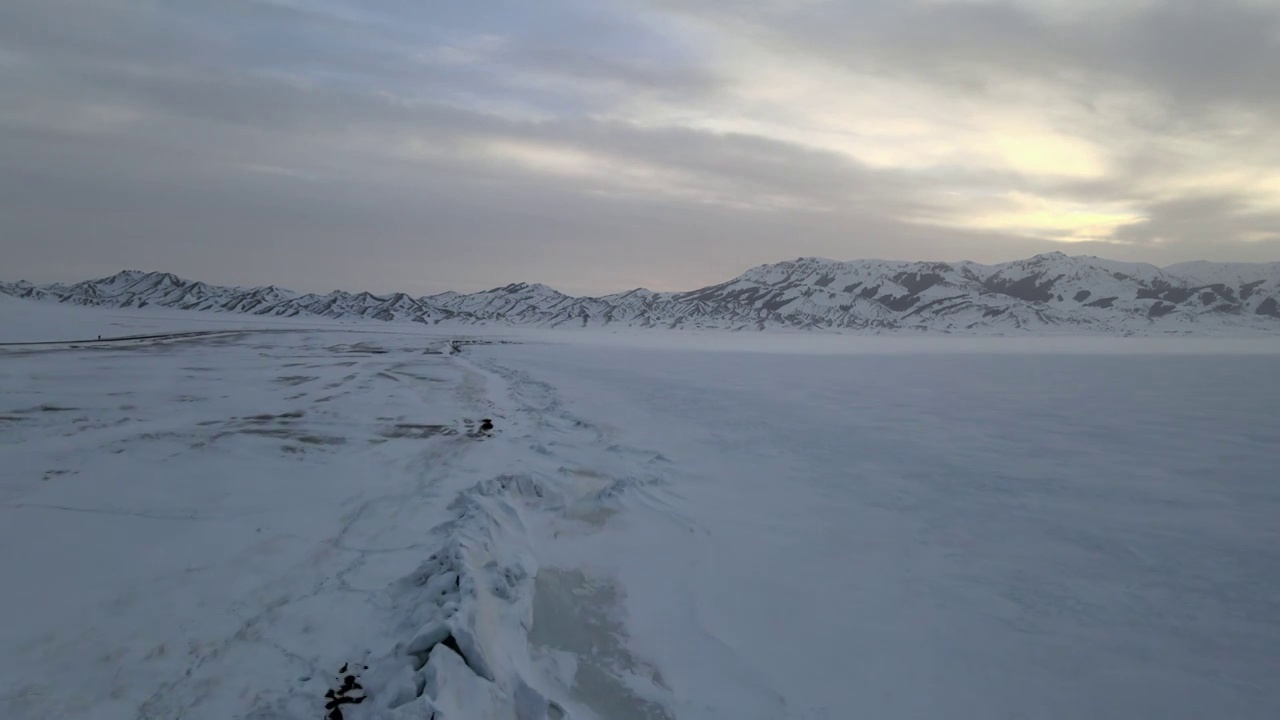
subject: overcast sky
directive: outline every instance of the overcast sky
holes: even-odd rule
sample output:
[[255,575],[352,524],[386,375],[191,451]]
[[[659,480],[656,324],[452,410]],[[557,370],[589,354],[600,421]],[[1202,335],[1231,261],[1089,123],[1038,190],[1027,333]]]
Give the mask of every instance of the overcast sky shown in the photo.
[[127,268],[160,269],[223,284],[282,284],[302,290],[471,291],[528,279],[576,293],[689,289],[726,279],[752,265],[803,256],[1002,261],[1053,250],[1164,264],[1188,260],[1280,261],[1280,0],[494,0],[431,2],[424,0],[2,0],[0,15],[0,279],[77,280]]

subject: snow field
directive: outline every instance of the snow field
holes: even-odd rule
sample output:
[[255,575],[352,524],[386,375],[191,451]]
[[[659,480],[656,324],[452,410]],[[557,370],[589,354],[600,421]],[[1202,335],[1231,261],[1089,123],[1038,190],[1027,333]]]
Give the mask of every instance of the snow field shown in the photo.
[[[1280,713],[1280,630],[1275,446],[1280,442],[1273,346],[1196,341],[929,341],[518,331],[467,336],[375,324],[210,325],[114,311],[120,334],[195,329],[209,334],[145,340],[0,348],[0,613],[22,621],[0,626],[0,714],[7,718],[319,718],[520,718],[710,718],[1273,717]],[[49,315],[45,335],[67,341],[100,310],[69,327]],[[325,708],[344,687],[365,700]]]

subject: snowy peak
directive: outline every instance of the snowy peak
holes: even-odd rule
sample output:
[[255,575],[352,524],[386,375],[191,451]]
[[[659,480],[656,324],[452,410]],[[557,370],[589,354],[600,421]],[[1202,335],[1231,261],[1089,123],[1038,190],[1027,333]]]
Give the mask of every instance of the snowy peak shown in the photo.
[[1276,285],[1280,283],[1280,262],[1266,263],[1214,263],[1202,261],[1197,261],[1168,266],[1163,270],[1170,275],[1191,283],[1208,284],[1243,285],[1249,283],[1255,283]]
[[417,298],[404,293],[381,295],[368,292],[300,295],[275,286],[248,288],[214,286],[167,273],[126,270],[109,277],[68,285],[0,284],[0,293],[29,299],[114,307],[161,307],[284,316],[303,316],[463,324],[496,323],[548,326],[608,326],[745,329],[794,328],[845,330],[924,330],[950,332],[1052,331],[1118,333],[1148,333],[1238,330],[1269,332],[1280,331],[1280,263],[1257,264],[1185,263],[1166,268],[1055,252],[1002,264],[875,260],[841,261],[810,257],[757,266],[726,282],[682,293],[660,293],[642,288],[601,297],[572,297],[540,283],[517,283],[470,294],[448,292]]

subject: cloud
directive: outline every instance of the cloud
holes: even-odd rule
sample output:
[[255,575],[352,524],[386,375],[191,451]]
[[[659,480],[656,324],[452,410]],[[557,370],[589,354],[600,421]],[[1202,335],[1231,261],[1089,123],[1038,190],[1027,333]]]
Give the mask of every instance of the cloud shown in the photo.
[[[1127,243],[1115,230],[1141,222],[1156,205],[1213,188],[1258,211],[1275,208],[1280,113],[1273,112],[1280,94],[1267,69],[1280,64],[1280,7],[1263,3],[1132,2],[1128,3],[935,1],[930,2],[660,3],[710,26],[729,28],[726,57],[736,102],[722,104],[709,122],[846,154],[873,165],[913,169],[939,179],[936,215],[951,214],[957,226],[1016,227],[1032,235],[1077,240],[1076,232],[1063,233],[1064,225],[1088,225],[1090,233]],[[966,218],[946,198],[965,197],[1037,198],[1038,205],[1059,210],[992,217],[980,201]],[[969,177],[956,184],[947,181],[958,172]]]
[[1255,209],[1236,197],[1217,195],[1197,195],[1155,204],[1149,208],[1150,219],[1142,224],[1122,228],[1117,232],[1120,238],[1140,243],[1157,244],[1196,244],[1210,254],[1225,244],[1242,242],[1263,245],[1270,251],[1280,244],[1280,209]]
[[284,282],[307,290],[343,286],[420,291],[475,289],[532,278],[577,291],[611,291],[642,283],[666,290],[713,282],[749,265],[800,255],[908,257],[994,261],[1045,251],[1064,241],[1129,260],[1272,259],[1280,202],[1280,114],[1265,68],[1278,66],[1276,11],[1264,3],[1227,3],[1210,13],[1194,2],[973,2],[966,0],[771,3],[554,0],[547,3],[430,4],[397,0],[376,5],[335,0],[155,5],[112,0],[11,0],[0,9],[0,150],[0,226],[10,267],[35,279],[67,279],[129,266],[161,267],[226,282]]
[[943,85],[979,90],[996,86],[1009,77],[1036,78],[1072,84],[1086,79],[1107,86],[1133,86],[1194,106],[1225,102],[1247,106],[1275,106],[1280,96],[1269,70],[1280,61],[1280,6],[1265,1],[1125,0],[1098,2],[1071,0],[865,0],[855,3],[826,0],[792,3],[654,0],[670,10],[699,16],[793,53],[811,54],[860,72],[893,77],[912,77]]

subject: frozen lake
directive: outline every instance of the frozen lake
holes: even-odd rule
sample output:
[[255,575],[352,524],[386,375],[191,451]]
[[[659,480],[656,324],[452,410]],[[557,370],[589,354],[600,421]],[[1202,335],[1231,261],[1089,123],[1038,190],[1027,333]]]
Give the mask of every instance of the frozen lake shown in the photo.
[[0,350],[0,612],[13,621],[0,631],[0,713],[6,718],[320,718],[340,665],[356,668],[367,702],[342,706],[346,718],[848,718],[1268,718],[1280,716],[1280,422],[1276,354],[1265,347],[1093,340],[1052,342],[754,339],[659,334],[621,337],[562,332],[490,334],[478,339],[418,327],[283,324],[244,331],[175,317],[140,327],[217,332],[196,337]]
[[[566,555],[618,573],[631,595],[632,634],[690,703],[675,715],[762,717],[1270,717],[1280,712],[1280,468],[1274,452],[1280,444],[1275,358],[1263,356],[952,354],[805,356],[527,345],[486,352],[554,385],[568,406],[610,428],[618,440],[658,450],[672,460],[673,504],[692,532],[664,532],[661,510],[617,533],[616,541],[565,548]],[[715,699],[734,697],[735,682],[749,701],[727,709]]]

